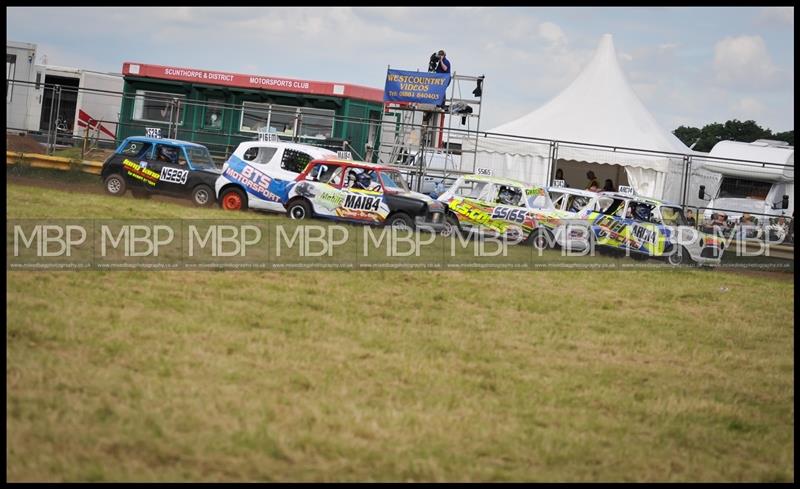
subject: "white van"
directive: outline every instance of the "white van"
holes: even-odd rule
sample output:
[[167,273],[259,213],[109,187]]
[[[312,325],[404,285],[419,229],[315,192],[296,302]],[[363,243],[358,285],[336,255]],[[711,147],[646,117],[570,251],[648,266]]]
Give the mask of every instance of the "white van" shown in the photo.
[[245,210],[249,208],[280,212],[286,212],[282,202],[286,185],[294,180],[305,168],[311,160],[336,157],[338,153],[322,148],[309,145],[277,141],[250,141],[242,142],[223,165],[222,174],[216,181],[215,190],[221,208],[228,210]]

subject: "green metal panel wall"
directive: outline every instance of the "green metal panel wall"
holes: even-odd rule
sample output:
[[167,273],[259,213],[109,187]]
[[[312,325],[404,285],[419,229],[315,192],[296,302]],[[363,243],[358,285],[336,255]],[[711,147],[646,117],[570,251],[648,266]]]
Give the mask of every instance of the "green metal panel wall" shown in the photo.
[[[360,155],[364,156],[370,124],[366,121],[370,116],[379,117],[383,104],[334,97],[312,96],[262,90],[254,90],[147,79],[125,78],[123,91],[125,95],[120,108],[120,126],[117,132],[118,142],[128,136],[143,135],[146,127],[160,127],[166,136],[168,123],[132,120],[136,90],[143,90],[184,95],[183,123],[177,130],[178,139],[193,141],[206,145],[213,154],[220,159],[226,157],[237,147],[240,142],[254,139],[255,133],[239,131],[242,111],[232,106],[241,106],[243,101],[301,107],[310,107],[335,110],[335,119],[332,137],[349,141]],[[222,99],[226,105],[222,111],[222,126],[217,129],[203,127],[207,99]],[[365,121],[342,120],[343,117],[361,119]]]

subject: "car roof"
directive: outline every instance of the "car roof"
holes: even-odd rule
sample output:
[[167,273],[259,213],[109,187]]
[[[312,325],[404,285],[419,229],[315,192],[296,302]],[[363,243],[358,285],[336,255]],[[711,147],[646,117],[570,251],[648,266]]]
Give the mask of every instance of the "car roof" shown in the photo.
[[126,137],[125,141],[138,141],[151,143],[158,144],[158,143],[165,144],[163,143],[181,146],[187,146],[207,148],[201,144],[188,141],[174,139],[164,138],[157,138],[145,136],[131,136],[127,138]]
[[364,169],[379,170],[384,171],[393,170],[397,169],[390,167],[368,162],[347,159],[337,158],[319,158],[313,161],[328,162],[341,164],[345,164],[349,166],[356,167]]
[[245,141],[240,143],[235,151],[245,150],[255,147],[272,147],[290,149],[315,153],[321,155],[326,156],[329,154],[337,154],[327,148],[299,143],[280,141]]
[[519,186],[525,188],[536,187],[538,186],[527,184],[521,181],[516,180],[502,177],[498,177],[486,175],[474,174],[468,175],[463,175],[464,180],[481,181],[500,184],[503,185],[510,185]]
[[557,187],[551,186],[546,188],[549,191],[561,192],[589,197],[593,197],[597,195],[597,192],[569,187]]
[[617,192],[612,192],[607,191],[601,192],[598,195],[606,196],[617,199],[625,199],[648,203],[654,205],[660,205],[673,206],[680,207],[680,205],[661,200],[643,196],[637,195],[633,195]]

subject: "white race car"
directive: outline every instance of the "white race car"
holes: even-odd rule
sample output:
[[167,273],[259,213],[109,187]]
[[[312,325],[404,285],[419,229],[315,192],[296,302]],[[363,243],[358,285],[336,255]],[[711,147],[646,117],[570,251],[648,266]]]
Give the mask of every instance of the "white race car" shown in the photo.
[[249,208],[285,213],[284,205],[286,186],[295,180],[312,160],[336,157],[337,153],[323,148],[308,145],[276,141],[247,141],[240,144],[225,163],[215,186],[216,194],[221,207],[227,210],[245,210]]

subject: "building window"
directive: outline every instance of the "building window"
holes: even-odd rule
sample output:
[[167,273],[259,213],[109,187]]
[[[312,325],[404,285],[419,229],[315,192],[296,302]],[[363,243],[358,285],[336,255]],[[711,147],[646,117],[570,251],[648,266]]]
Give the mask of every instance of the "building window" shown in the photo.
[[222,128],[223,107],[224,103],[224,99],[216,99],[208,98],[204,110],[203,128],[218,130]]
[[320,109],[248,102],[244,102],[240,127],[240,132],[257,132],[259,128],[269,127],[268,132],[290,137],[294,135],[295,123],[299,115],[299,135],[318,138],[330,138],[332,134],[335,111],[326,109]]
[[13,95],[13,83],[10,82],[15,79],[16,61],[16,55],[11,54],[7,54],[7,103],[11,103]]
[[183,116],[185,100],[185,95],[141,90],[137,90],[134,102],[133,119],[143,121],[167,123],[178,121],[178,125],[183,125]]
[[333,130],[333,124],[335,112],[332,110],[301,107],[301,114],[300,135],[321,139],[326,139],[331,137]]

